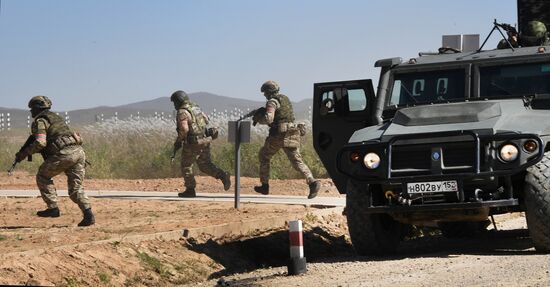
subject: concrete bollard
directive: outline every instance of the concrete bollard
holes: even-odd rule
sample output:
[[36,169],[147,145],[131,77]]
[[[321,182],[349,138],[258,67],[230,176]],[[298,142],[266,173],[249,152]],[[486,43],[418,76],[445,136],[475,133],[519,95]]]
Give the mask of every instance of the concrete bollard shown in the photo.
[[303,235],[302,220],[297,220],[295,221],[290,221],[289,224],[290,253],[290,259],[288,265],[288,275],[297,275],[302,274],[307,272],[306,259],[304,256],[303,243]]

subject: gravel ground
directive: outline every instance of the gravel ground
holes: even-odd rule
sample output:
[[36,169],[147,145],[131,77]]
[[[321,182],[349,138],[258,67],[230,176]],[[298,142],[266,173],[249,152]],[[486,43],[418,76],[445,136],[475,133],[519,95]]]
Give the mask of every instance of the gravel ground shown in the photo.
[[487,237],[476,239],[448,239],[438,236],[415,239],[403,243],[398,256],[378,258],[360,257],[352,254],[345,256],[320,259],[307,265],[308,273],[297,276],[288,276],[286,267],[261,269],[248,273],[242,273],[203,283],[199,286],[398,286],[544,286],[550,286],[550,255],[536,254],[528,235],[524,214],[496,216],[498,231],[491,230]]

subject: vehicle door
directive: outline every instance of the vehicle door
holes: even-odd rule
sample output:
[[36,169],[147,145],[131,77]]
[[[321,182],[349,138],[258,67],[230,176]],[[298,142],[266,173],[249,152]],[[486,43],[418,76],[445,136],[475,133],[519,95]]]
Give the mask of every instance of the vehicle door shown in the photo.
[[371,79],[359,80],[338,82],[320,83],[314,84],[314,98],[312,110],[313,118],[313,141],[314,147],[328,173],[338,189],[340,193],[345,193],[347,177],[337,171],[337,156],[339,151],[348,141],[351,136],[356,130],[372,125],[373,119],[373,113],[375,106],[375,96]]

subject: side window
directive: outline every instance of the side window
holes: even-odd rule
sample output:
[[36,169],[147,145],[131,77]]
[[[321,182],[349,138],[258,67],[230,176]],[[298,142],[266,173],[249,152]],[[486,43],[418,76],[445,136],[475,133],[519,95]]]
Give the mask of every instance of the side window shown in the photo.
[[424,91],[425,83],[426,82],[422,79],[416,79],[418,80],[414,80],[413,85],[413,96],[421,96]]
[[349,111],[353,112],[358,111],[362,111],[366,109],[367,104],[367,100],[365,92],[363,89],[349,89],[348,91],[348,95]]
[[446,95],[447,95],[448,87],[448,78],[439,78],[437,81],[437,89],[436,91],[437,95],[442,97]]
[[401,80],[395,80],[393,85],[391,97],[390,101],[390,105],[398,105],[400,104],[401,94],[401,88],[402,84]]

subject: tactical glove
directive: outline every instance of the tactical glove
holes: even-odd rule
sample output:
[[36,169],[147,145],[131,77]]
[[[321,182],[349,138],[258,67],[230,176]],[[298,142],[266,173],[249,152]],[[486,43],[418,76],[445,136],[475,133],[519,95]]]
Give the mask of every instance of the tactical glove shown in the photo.
[[253,121],[254,125],[259,122],[261,122],[261,119],[264,118],[265,118],[266,112],[266,108],[264,107],[259,107],[261,108],[257,109],[253,116]]

